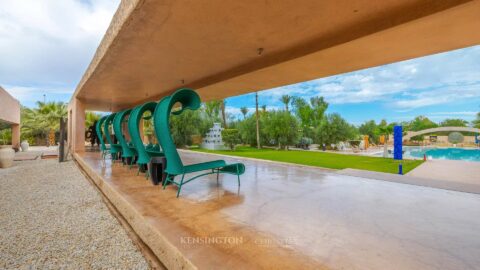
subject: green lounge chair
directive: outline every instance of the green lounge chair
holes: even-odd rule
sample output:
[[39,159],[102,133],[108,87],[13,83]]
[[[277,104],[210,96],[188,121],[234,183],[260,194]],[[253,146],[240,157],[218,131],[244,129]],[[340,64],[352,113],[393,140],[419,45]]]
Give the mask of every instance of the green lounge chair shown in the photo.
[[97,136],[100,142],[100,148],[102,155],[102,159],[104,160],[110,149],[111,148],[106,147],[103,137],[102,128],[104,123],[108,116],[103,116],[97,121],[96,126],[96,130]]
[[112,123],[116,113],[111,113],[106,119],[104,125],[104,132],[107,140],[110,145],[110,152],[112,159],[112,161],[116,160],[120,157],[119,155],[121,152],[121,146],[118,144],[114,144],[111,137],[110,130],[109,128]]
[[[151,148],[147,149],[143,143],[142,139],[140,135],[140,130],[139,124],[142,119],[150,120],[150,117],[144,119],[143,114],[147,111],[150,111],[152,114],[157,104],[156,102],[148,102],[144,104],[136,107],[131,111],[128,123],[128,127],[131,138],[131,141],[137,153],[138,158],[137,163],[140,171],[141,166],[145,166],[149,164],[152,157],[164,156],[163,152],[159,150]],[[146,177],[147,179],[150,174],[147,169]]]
[[130,114],[131,110],[132,109],[128,109],[117,113],[116,114],[113,121],[113,126],[115,133],[115,135],[121,147],[122,151],[122,156],[125,160],[125,163],[129,164],[130,166],[133,164],[134,158],[136,155],[136,151],[130,147],[129,146],[123,134],[122,124],[126,121],[126,117]]
[[[240,185],[240,175],[244,173],[245,167],[243,163],[228,164],[223,160],[218,160],[188,165],[183,165],[182,161],[179,155],[171,135],[169,118],[172,108],[175,104],[180,103],[181,108],[171,113],[175,115],[181,114],[185,109],[196,110],[200,107],[200,98],[196,92],[190,89],[178,89],[175,93],[168,97],[163,98],[158,104],[155,110],[154,117],[154,126],[156,135],[166,156],[166,169],[167,177],[163,184],[164,189],[168,183],[172,183],[178,186],[177,197],[179,196],[183,185],[201,176],[212,174],[217,174],[217,180],[220,173],[225,173],[237,175],[238,185]],[[186,174],[198,172],[207,171],[207,172],[199,174],[189,179],[185,179]],[[181,180],[175,183],[174,177],[181,174]]]

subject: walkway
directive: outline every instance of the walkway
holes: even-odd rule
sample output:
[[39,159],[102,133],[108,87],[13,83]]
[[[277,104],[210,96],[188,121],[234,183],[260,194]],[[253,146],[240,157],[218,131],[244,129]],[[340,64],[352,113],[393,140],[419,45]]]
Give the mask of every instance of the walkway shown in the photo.
[[123,228],[111,214],[95,189],[81,173],[72,161],[60,164],[55,160],[39,160],[16,162],[14,167],[6,169],[0,169],[0,269],[149,269],[146,261],[129,238]]
[[[247,169],[242,178],[242,185],[239,190],[235,176],[222,175],[218,186],[214,177],[203,177],[184,186],[180,199],[175,198],[175,186],[163,190],[118,163],[113,165],[108,162],[103,168],[98,153],[85,153],[77,156],[79,162],[132,225],[136,232],[167,266],[187,269],[195,266],[204,269],[220,268],[321,269],[480,269],[480,259],[480,199],[480,195],[368,179],[331,173],[312,168],[275,164],[261,161],[243,160]],[[211,160],[219,157],[197,153],[181,153],[182,157],[187,163]],[[231,162],[242,159],[226,158]]]
[[480,186],[480,162],[475,162],[451,160],[428,160],[407,174],[408,176],[448,181],[467,184],[476,185]]

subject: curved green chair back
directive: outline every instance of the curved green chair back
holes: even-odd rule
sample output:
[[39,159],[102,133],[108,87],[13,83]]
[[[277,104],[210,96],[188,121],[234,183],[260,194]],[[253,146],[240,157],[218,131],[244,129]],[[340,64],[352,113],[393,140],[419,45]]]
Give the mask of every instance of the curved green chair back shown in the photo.
[[96,126],[96,130],[97,136],[100,142],[100,150],[103,151],[107,150],[103,137],[102,128],[103,124],[105,121],[107,117],[108,116],[103,116],[97,121]]
[[111,113],[106,119],[104,125],[104,132],[107,140],[110,145],[110,152],[111,154],[115,154],[119,152],[119,150],[118,145],[115,145],[112,140],[109,128],[110,124],[111,125],[116,114],[117,113]]
[[171,135],[169,119],[170,119],[170,114],[173,107],[176,103],[180,103],[181,107],[180,109],[173,112],[173,114],[181,114],[185,109],[196,110],[201,106],[200,98],[196,92],[190,89],[185,88],[178,90],[170,96],[163,98],[158,104],[155,110],[154,117],[154,124],[155,132],[167,160],[167,165],[166,172],[173,175],[183,174],[183,164],[177,150]]
[[125,118],[130,114],[131,110],[132,109],[127,109],[116,114],[113,121],[113,126],[115,133],[115,135],[122,149],[122,157],[132,157],[136,154],[128,147],[128,145],[123,134],[122,123],[123,123]]
[[151,158],[146,150],[140,135],[139,125],[144,113],[149,110],[153,114],[153,113],[157,104],[156,102],[148,102],[144,104],[136,107],[131,111],[128,123],[128,127],[132,143],[137,151],[138,157],[137,164],[148,164]]

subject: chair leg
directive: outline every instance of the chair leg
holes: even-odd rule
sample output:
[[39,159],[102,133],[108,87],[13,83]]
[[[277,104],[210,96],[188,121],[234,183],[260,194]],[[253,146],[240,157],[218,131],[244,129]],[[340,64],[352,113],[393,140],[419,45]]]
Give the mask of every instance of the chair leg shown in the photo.
[[185,175],[184,173],[182,176],[182,178],[178,187],[177,195],[176,197],[178,198],[181,191],[182,186],[183,184],[183,182]]
[[133,166],[134,160],[133,156],[132,158],[129,165],[129,170],[131,170]]
[[163,185],[163,189],[165,189],[167,184],[170,182],[170,175],[168,174],[167,173],[165,179],[162,184]]
[[237,170],[237,174],[238,186],[240,186],[240,177],[238,165],[236,166]]

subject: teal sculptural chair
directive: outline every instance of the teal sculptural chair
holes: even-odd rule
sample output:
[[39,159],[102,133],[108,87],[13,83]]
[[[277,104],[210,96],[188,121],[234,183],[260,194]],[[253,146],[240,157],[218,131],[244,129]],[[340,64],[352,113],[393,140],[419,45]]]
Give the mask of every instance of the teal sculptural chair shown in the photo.
[[[149,110],[153,116],[153,113],[157,104],[156,102],[148,102],[144,104],[136,107],[131,111],[129,118],[128,125],[129,134],[130,132],[131,142],[136,150],[137,156],[137,163],[139,166],[139,171],[142,166],[148,165],[150,162],[152,157],[164,156],[164,153],[158,149],[153,148],[149,147],[147,148],[143,143],[140,133],[139,126],[142,119],[148,120],[150,117],[144,119],[143,114]],[[146,177],[150,176],[147,169]]]
[[122,124],[127,121],[126,120],[125,118],[130,114],[131,110],[132,109],[128,109],[117,113],[116,114],[113,121],[113,126],[115,133],[115,135],[121,147],[122,151],[122,156],[125,160],[127,164],[132,165],[134,158],[136,155],[136,151],[130,147],[129,146],[127,142],[123,133]]
[[[217,174],[217,180],[219,173],[226,173],[236,175],[240,186],[240,175],[245,172],[245,167],[243,163],[228,164],[223,160],[218,160],[188,165],[183,165],[182,161],[179,155],[171,135],[169,119],[173,105],[180,102],[181,108],[171,113],[175,115],[181,114],[185,109],[196,110],[201,106],[200,98],[196,92],[190,89],[180,89],[170,96],[163,98],[158,104],[155,110],[154,117],[154,124],[155,132],[166,158],[166,170],[167,177],[163,184],[164,189],[169,182],[178,186],[177,197],[179,196],[183,185],[199,177],[210,174]],[[206,171],[189,179],[185,179],[185,175],[187,174]],[[177,176],[182,176],[178,183],[173,179]]]
[[102,128],[105,121],[108,116],[103,116],[97,121],[96,126],[96,130],[97,136],[100,142],[100,148],[102,155],[102,159],[104,160],[110,149],[107,147],[106,146],[103,137]]
[[113,161],[119,158],[119,154],[121,153],[121,147],[119,144],[115,144],[113,143],[109,128],[113,121],[116,115],[116,113],[111,113],[106,119],[104,125],[104,132],[107,140],[110,145],[110,153]]

